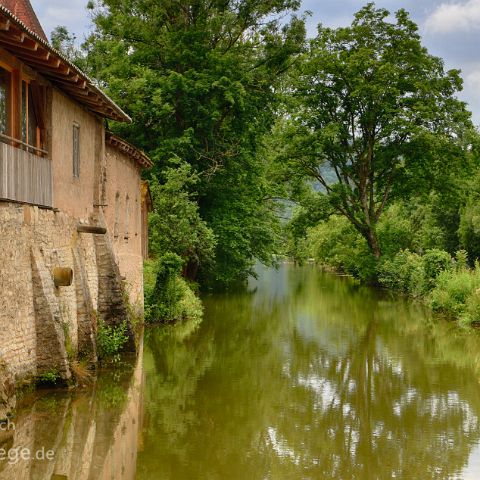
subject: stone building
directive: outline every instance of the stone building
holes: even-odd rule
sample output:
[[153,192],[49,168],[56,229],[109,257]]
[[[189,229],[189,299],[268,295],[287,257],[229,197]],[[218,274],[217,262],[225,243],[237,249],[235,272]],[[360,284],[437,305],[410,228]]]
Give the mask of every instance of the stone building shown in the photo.
[[130,118],[81,71],[50,45],[28,0],[0,0],[0,322],[3,334],[0,338],[0,400],[8,408],[5,392],[46,372],[56,371],[66,380],[71,376],[71,362],[79,356],[96,359],[95,341],[98,318],[112,326],[128,320],[127,300],[140,312],[143,308],[143,283],[142,268],[147,242],[147,214],[151,204],[146,186],[141,181],[141,169],[152,167],[149,158],[133,146],[105,130],[105,119],[129,123]]

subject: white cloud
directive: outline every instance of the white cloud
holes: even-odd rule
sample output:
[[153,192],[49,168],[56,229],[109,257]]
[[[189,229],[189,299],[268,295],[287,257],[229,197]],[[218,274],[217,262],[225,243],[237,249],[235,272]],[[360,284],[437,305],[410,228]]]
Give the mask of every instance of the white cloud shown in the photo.
[[480,29],[480,0],[470,0],[460,3],[443,3],[435,9],[426,21],[426,30],[435,33],[446,33],[464,31],[471,31]]
[[86,8],[87,0],[62,0],[31,0],[32,5],[35,10],[46,33],[48,37],[51,31],[58,25],[65,25],[71,33],[75,33],[80,40],[88,29],[89,21],[88,14]]
[[464,90],[459,95],[460,98],[468,103],[469,110],[473,112],[473,122],[478,126],[480,126],[480,97],[477,95],[480,90],[480,63],[476,62],[472,62],[464,65]]

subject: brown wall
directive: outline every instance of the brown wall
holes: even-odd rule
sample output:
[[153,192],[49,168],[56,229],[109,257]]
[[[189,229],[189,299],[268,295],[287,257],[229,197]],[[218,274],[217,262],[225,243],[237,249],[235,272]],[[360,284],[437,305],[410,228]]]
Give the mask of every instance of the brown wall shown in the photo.
[[[104,134],[104,129],[102,121],[57,90],[53,88],[51,111],[51,124],[50,147],[53,171],[53,202],[55,207],[69,214],[82,219],[88,219],[98,201],[96,193],[100,178],[98,163],[102,161],[103,153],[103,142],[99,140],[99,136],[103,141]],[[77,179],[73,174],[73,127],[75,123],[80,126],[80,174]]]
[[106,169],[105,204],[104,213],[108,231],[121,273],[126,279],[127,286],[130,296],[131,303],[143,306],[143,270],[142,237],[141,188],[140,168],[138,164],[120,150],[107,144],[106,149]]
[[[0,323],[7,334],[0,339],[0,367],[6,364],[15,384],[55,368],[66,380],[70,375],[69,358],[79,353],[95,358],[95,340],[96,320],[98,316],[108,324],[117,324],[126,314],[121,276],[125,277],[131,302],[137,304],[141,313],[143,306],[143,276],[140,167],[125,154],[112,147],[105,148],[105,131],[102,120],[50,85],[47,95],[47,128],[49,157],[52,163],[53,211],[9,202],[0,202]],[[53,282],[53,270],[58,267],[73,269],[73,285],[56,288]],[[80,126],[80,174],[77,179],[73,173],[73,124]],[[78,223],[104,223],[104,216],[108,229],[108,235],[95,235],[78,232]],[[118,219],[116,227],[115,206],[118,202]],[[128,234],[125,230],[128,210]]]

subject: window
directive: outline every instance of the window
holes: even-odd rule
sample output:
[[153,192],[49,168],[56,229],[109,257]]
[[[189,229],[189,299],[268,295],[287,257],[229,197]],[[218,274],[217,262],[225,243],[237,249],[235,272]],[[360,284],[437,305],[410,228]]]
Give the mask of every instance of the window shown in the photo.
[[44,90],[35,82],[24,79],[21,82],[21,115],[20,119],[21,141],[25,144],[29,146],[35,147],[35,152],[38,153],[38,149],[42,149],[43,143],[42,137],[44,129],[44,124],[43,120],[45,107],[44,102]]
[[120,207],[120,193],[118,192],[116,193],[115,202],[115,214],[114,233],[114,237],[118,239],[119,233],[119,227]]
[[129,228],[130,204],[130,200],[128,195],[126,195],[126,201],[125,208],[126,206],[125,215],[125,228],[124,239],[127,240],[128,240],[129,236]]
[[80,175],[80,127],[78,124],[74,124],[73,127],[73,176],[78,179]]
[[6,135],[10,135],[11,117],[11,74],[7,71],[0,67],[0,133]]

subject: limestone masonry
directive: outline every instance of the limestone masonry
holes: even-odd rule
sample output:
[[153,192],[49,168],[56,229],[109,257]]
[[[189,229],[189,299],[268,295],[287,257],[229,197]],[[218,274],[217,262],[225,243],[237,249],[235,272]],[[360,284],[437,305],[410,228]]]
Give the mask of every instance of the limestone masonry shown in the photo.
[[28,0],[0,0],[0,321],[4,331],[0,341],[0,420],[14,408],[16,387],[53,371],[67,381],[72,377],[72,364],[80,358],[96,362],[96,333],[100,321],[111,326],[127,322],[131,349],[135,348],[131,316],[143,314],[143,262],[148,250],[147,220],[151,202],[148,185],[141,180],[141,170],[152,166],[148,157],[129,143],[105,130],[105,120],[130,121],[129,117],[76,67],[49,45]]

